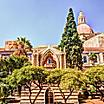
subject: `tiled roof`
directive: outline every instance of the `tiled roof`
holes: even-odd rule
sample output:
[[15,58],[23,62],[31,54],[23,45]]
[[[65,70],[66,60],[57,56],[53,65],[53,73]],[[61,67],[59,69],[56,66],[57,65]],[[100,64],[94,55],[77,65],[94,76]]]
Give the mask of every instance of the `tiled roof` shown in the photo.
[[0,51],[4,51],[6,49],[4,48],[0,48]]
[[93,51],[104,52],[104,47],[84,47],[84,51]]

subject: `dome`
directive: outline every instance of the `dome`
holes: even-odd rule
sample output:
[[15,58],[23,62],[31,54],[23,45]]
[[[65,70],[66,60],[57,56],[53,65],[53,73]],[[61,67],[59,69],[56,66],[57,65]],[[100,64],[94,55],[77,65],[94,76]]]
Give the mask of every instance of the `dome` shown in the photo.
[[81,24],[77,26],[78,35],[79,34],[89,34],[93,33],[93,31],[90,26],[89,26],[86,24]]

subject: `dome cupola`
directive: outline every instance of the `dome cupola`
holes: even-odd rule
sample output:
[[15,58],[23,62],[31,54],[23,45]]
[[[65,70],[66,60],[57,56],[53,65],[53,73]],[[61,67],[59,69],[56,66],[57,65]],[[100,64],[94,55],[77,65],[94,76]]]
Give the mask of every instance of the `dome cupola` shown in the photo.
[[86,24],[86,20],[83,12],[81,10],[78,17],[78,24],[77,28],[78,34],[89,34],[93,33],[93,32],[92,28],[88,25]]

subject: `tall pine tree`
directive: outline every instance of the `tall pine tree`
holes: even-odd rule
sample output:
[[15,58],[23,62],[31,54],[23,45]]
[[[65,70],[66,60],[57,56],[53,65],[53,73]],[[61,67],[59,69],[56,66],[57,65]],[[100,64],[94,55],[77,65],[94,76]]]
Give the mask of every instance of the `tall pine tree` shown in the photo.
[[78,69],[82,69],[82,63],[83,65],[82,60],[82,56],[81,54],[83,50],[82,43],[82,41],[81,41],[77,32],[76,24],[74,20],[74,16],[72,8],[70,8],[69,11],[67,19],[66,25],[64,29],[64,33],[62,35],[62,39],[59,45],[59,49],[60,47],[62,51],[63,50],[65,46],[66,56],[67,67],[68,65],[70,68],[74,68],[77,67]]

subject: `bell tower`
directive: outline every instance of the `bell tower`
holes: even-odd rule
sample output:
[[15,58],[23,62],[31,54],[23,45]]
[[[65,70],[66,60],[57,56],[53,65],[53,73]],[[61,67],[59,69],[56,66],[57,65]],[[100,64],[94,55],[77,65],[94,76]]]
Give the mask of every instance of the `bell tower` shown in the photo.
[[83,24],[87,23],[86,22],[85,17],[82,11],[80,11],[78,18],[78,25]]

